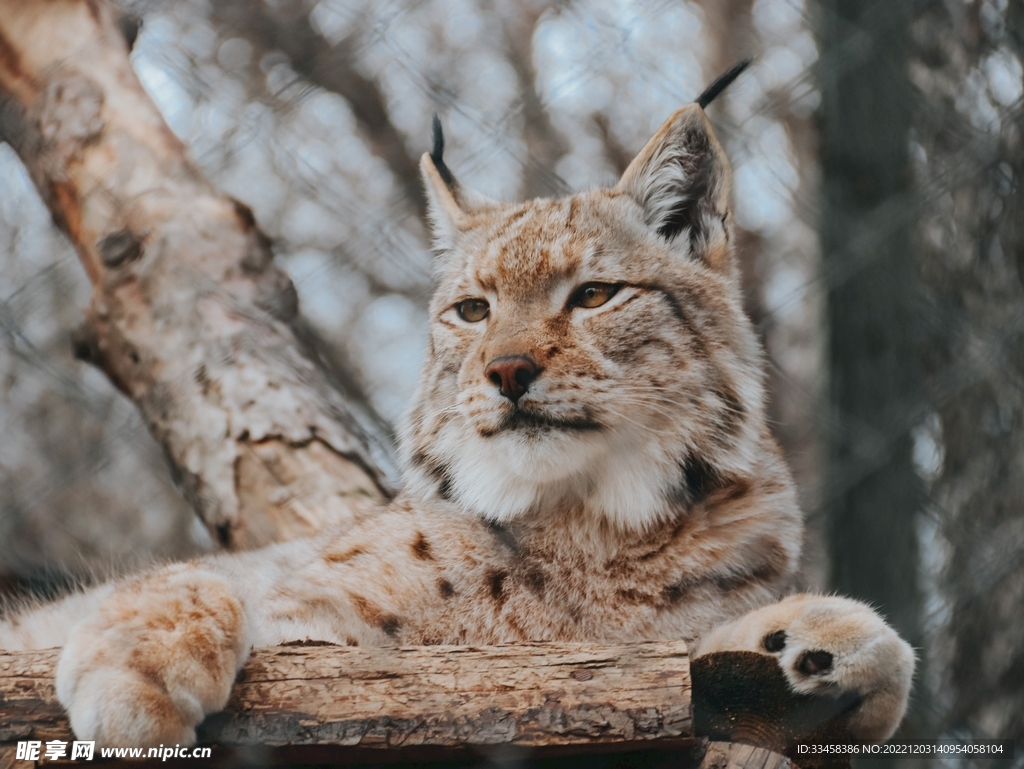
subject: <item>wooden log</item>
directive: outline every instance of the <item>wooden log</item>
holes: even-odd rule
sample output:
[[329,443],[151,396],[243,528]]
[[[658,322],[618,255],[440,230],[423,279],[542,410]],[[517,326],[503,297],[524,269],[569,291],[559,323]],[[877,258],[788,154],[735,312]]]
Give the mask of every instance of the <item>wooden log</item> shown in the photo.
[[116,8],[104,0],[0,0],[0,134],[18,153],[56,222],[72,242],[95,290],[86,321],[73,340],[76,355],[97,365],[137,406],[166,453],[178,482],[217,542],[229,549],[247,548],[312,533],[357,517],[390,495],[388,440],[361,406],[361,398],[341,392],[320,359],[305,346],[295,290],[287,276],[273,264],[270,243],[244,204],[214,190],[144,91],[132,69]]
[[[207,719],[198,732],[201,743],[221,745],[300,746],[328,745],[351,749],[350,756],[369,752],[430,754],[417,748],[435,748],[434,757],[465,749],[523,748],[618,749],[691,744],[693,737],[688,659],[685,644],[676,642],[629,645],[563,644],[526,644],[490,647],[454,646],[383,648],[358,648],[302,644],[259,649],[244,668],[225,711]],[[53,676],[58,650],[0,653],[0,745],[23,740],[72,740],[69,723],[54,694]]]
[[[257,650],[240,675],[226,710],[207,719],[198,730],[201,744],[214,746],[218,765],[254,764],[419,762],[483,757],[496,762],[614,752],[650,753],[651,762],[688,769],[789,769],[791,760],[803,769],[849,766],[846,760],[796,755],[799,742],[853,742],[844,728],[849,703],[835,699],[791,694],[774,658],[745,652],[722,652],[690,661],[682,642],[621,645],[540,643],[485,647],[461,646],[354,648],[306,642]],[[18,740],[72,740],[69,723],[53,692],[53,675],[58,649],[0,654],[0,769],[8,769]]]

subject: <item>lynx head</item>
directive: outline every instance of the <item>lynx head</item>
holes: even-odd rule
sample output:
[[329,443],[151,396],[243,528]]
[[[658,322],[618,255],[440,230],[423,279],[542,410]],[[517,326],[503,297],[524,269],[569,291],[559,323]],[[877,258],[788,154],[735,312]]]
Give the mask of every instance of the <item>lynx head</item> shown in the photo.
[[641,529],[680,514],[729,479],[743,477],[764,448],[763,390],[759,347],[742,307],[736,267],[731,253],[730,170],[700,103],[675,112],[628,167],[617,185],[556,200],[539,199],[519,204],[496,203],[470,193],[457,182],[442,160],[443,141],[435,124],[435,149],[422,159],[437,252],[438,287],[432,301],[429,355],[401,438],[409,493],[446,499],[466,511],[500,523],[522,515],[556,515],[574,508],[621,529]]

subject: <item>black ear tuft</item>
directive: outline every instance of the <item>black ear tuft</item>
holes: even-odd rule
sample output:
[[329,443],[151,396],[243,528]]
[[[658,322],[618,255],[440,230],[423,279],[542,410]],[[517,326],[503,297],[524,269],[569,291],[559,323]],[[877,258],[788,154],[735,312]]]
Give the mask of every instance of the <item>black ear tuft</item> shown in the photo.
[[698,97],[695,101],[703,110],[728,87],[751,63],[751,59],[746,59],[741,61],[713,81]]
[[432,146],[431,157],[435,164],[439,164],[443,163],[444,140],[442,126],[439,116],[435,113],[432,119]]
[[451,172],[443,160],[444,144],[444,140],[441,121],[439,117],[435,112],[432,122],[432,148],[430,156],[436,168],[442,179],[447,186],[452,187],[455,181]]

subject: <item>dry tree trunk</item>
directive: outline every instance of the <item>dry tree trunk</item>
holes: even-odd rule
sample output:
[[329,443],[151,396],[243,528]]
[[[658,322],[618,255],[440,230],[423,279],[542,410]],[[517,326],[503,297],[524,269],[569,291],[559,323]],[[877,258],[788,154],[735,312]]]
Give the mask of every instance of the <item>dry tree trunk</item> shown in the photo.
[[75,337],[76,353],[100,366],[117,386],[136,403],[162,447],[185,494],[215,538],[227,549],[247,548],[308,533],[350,520],[389,496],[388,453],[355,402],[334,388],[321,364],[296,337],[297,296],[289,279],[273,265],[269,243],[246,206],[215,191],[194,165],[181,142],[170,132],[133,72],[115,11],[103,0],[0,0],[0,130],[20,155],[55,220],[75,245],[95,291],[85,324]]

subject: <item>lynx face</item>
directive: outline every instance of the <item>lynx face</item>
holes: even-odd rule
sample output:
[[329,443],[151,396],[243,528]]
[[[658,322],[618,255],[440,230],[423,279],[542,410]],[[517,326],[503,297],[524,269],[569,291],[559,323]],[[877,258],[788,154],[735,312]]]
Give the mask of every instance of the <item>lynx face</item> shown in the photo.
[[439,283],[432,305],[429,356],[405,430],[403,448],[412,493],[446,498],[465,510],[498,522],[523,514],[576,508],[623,528],[641,528],[667,518],[733,477],[741,477],[758,452],[763,428],[760,362],[756,341],[741,308],[735,269],[729,252],[728,165],[700,108],[693,104],[674,114],[626,171],[619,185],[561,199],[502,205],[471,196],[455,182],[437,151],[423,160],[435,227]]

